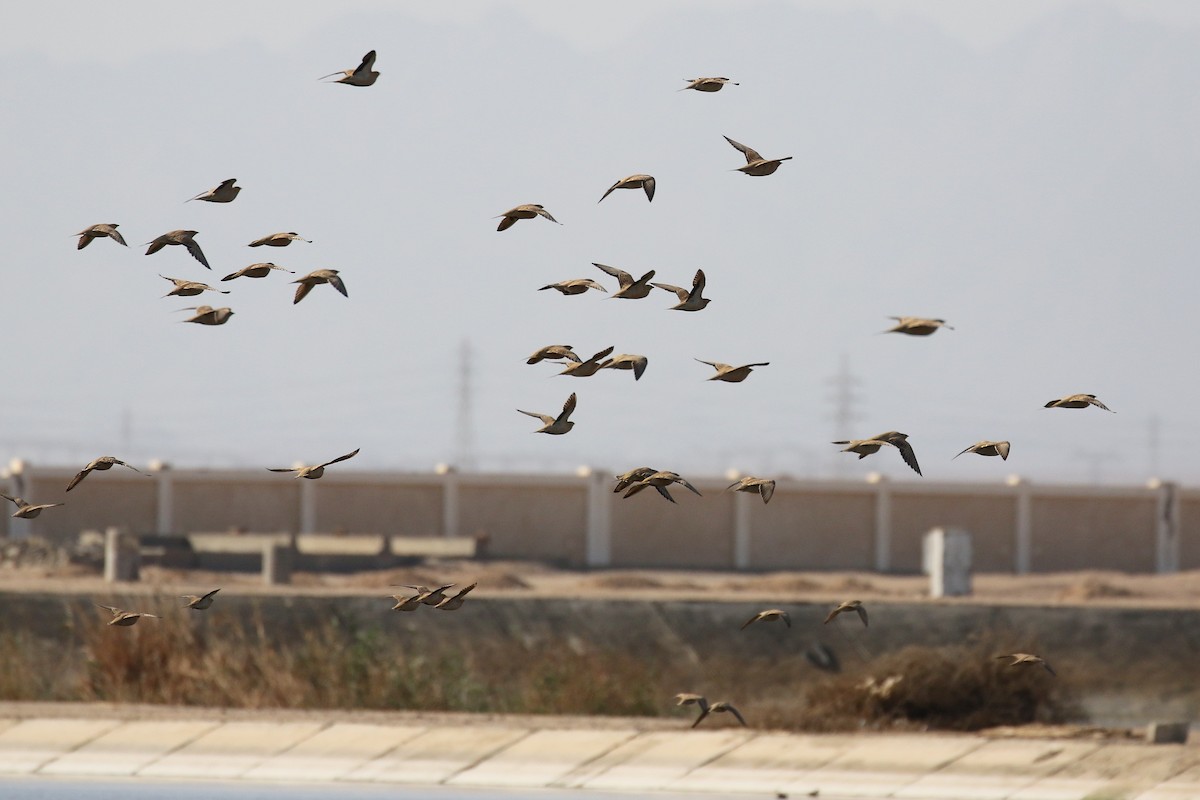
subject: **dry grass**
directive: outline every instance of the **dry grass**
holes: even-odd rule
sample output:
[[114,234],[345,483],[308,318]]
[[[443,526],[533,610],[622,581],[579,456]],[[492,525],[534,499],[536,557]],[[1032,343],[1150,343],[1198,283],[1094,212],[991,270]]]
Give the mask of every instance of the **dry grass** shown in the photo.
[[735,648],[713,647],[687,657],[597,645],[556,629],[532,638],[497,629],[494,635],[454,639],[412,634],[394,624],[400,617],[366,621],[336,610],[294,628],[269,625],[258,602],[234,617],[192,612],[172,614],[127,628],[109,627],[95,609],[81,604],[71,609],[70,622],[55,642],[19,632],[0,632],[0,699],[117,702],[249,708],[346,708],[637,716],[684,715],[670,703],[674,692],[695,691],[737,703],[754,726],[816,731],[898,727],[968,730],[997,725],[1063,721],[1073,709],[1055,680],[1039,669],[1008,668],[994,658],[997,643],[945,648],[910,647],[875,658],[860,659],[836,676],[816,671],[801,658],[772,655],[750,658]]

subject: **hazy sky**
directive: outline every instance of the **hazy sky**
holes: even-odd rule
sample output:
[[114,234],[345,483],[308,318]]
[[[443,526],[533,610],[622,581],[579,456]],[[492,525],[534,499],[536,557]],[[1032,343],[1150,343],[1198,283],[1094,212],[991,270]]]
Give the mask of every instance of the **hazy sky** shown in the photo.
[[[353,467],[422,469],[457,458],[463,341],[469,343],[470,450],[483,469],[562,470],[585,464],[620,471],[643,463],[702,475],[734,468],[765,474],[916,477],[890,452],[857,462],[828,442],[893,429],[907,432],[929,480],[1142,481],[1151,474],[1200,483],[1189,403],[1200,391],[1193,364],[1200,171],[1200,5],[1182,2],[646,2],[579,3],[475,1],[448,3],[129,3],[87,15],[75,4],[26,4],[0,34],[5,236],[0,241],[10,371],[0,401],[0,456],[68,465],[106,452],[131,459],[165,458],[181,466],[263,466],[322,460],[361,446]],[[614,288],[594,260],[684,286],[704,267],[713,304],[698,314],[675,313],[665,291],[636,302],[535,291],[550,281],[591,276]],[[209,281],[264,259],[303,273],[323,266],[342,270],[349,300],[322,286],[295,307],[288,275],[228,283],[229,297],[167,298],[160,274]],[[524,365],[527,354],[549,343],[571,344],[585,356],[609,346],[651,359],[643,380],[610,370],[588,379],[557,377],[554,364]],[[556,413],[572,390],[580,395],[575,430],[562,438],[531,434],[538,425],[515,408]],[[213,273],[174,247],[147,258],[143,243],[175,228],[197,229]],[[723,134],[790,161],[771,177],[745,177]],[[354,65],[374,47],[382,77],[369,89],[320,84],[317,76]],[[925,338],[877,335],[896,314],[943,317],[956,329]],[[740,385],[715,384],[695,360],[772,362]],[[529,201],[544,204],[564,225],[534,219],[497,234],[495,214]],[[179,324],[179,309],[198,301],[235,309],[223,328]],[[854,377],[851,428],[837,431],[834,381],[844,359]],[[119,222],[130,248],[101,239],[79,253],[70,234],[96,222]],[[659,178],[655,202],[629,191],[595,202],[616,179],[640,171]],[[1047,399],[1092,391],[1117,412],[1044,410]],[[230,176],[245,189],[232,205],[182,202]],[[978,439],[1011,439],[1010,461],[952,455]],[[742,83],[715,94],[674,91],[696,75],[726,75]],[[280,229],[314,240],[281,249],[247,249],[250,240]]]

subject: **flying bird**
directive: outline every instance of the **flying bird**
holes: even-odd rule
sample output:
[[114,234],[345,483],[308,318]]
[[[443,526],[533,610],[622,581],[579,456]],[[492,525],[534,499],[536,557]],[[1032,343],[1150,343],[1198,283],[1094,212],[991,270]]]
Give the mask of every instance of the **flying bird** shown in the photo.
[[192,198],[184,202],[189,202],[195,200],[217,203],[228,203],[233,201],[243,188],[235,185],[237,178],[231,178],[223,181],[217,186]]
[[771,362],[758,362],[735,367],[721,362],[710,362],[695,358],[699,362],[711,366],[716,370],[716,374],[706,380],[712,380],[736,383],[744,381],[755,367],[767,366]]
[[270,471],[283,473],[290,472],[296,472],[295,478],[316,479],[321,478],[325,472],[325,467],[350,459],[360,452],[360,448],[356,448],[354,451],[317,465],[293,467],[291,468],[266,468]]
[[271,271],[276,270],[283,271],[294,275],[294,271],[276,265],[270,262],[261,262],[246,266],[233,273],[222,278],[221,281],[230,281],[240,277],[255,278],[263,278],[270,274]]
[[1000,659],[1010,658],[1013,659],[1008,666],[1015,666],[1022,663],[1039,664],[1054,677],[1056,673],[1049,663],[1043,658],[1035,654],[1021,653],[1014,653],[1012,654],[999,655],[995,658]]
[[184,595],[179,597],[186,601],[183,607],[195,610],[205,610],[212,606],[216,595],[220,590],[219,588],[210,591],[202,595]]
[[447,596],[435,605],[434,607],[439,610],[451,611],[459,609],[465,603],[466,595],[477,587],[477,582],[468,585],[452,596]]
[[1086,407],[1092,405],[1107,411],[1112,411],[1092,394],[1074,394],[1058,399],[1049,401],[1043,406],[1046,408],[1051,408],[1055,407],[1077,409]]
[[92,471],[106,471],[117,465],[123,466],[141,474],[145,474],[123,461],[111,456],[101,456],[91,461],[79,472],[72,478],[65,490],[69,492],[88,476]]
[[868,627],[868,617],[865,608],[860,600],[849,600],[841,603],[829,613],[824,622],[826,624],[835,619],[839,614],[849,611],[855,611],[863,623],[864,627]]
[[353,86],[366,87],[374,84],[381,73],[373,69],[377,55],[374,49],[365,54],[360,64],[356,68],[341,70],[318,78],[319,81],[338,75],[344,76],[333,82]]
[[615,476],[616,484],[613,490],[614,493],[618,493],[626,489],[633,484],[659,471],[654,468],[643,466],[637,467],[623,474]]
[[13,503],[17,506],[18,510],[11,515],[13,518],[28,519],[33,519],[39,516],[42,511],[46,509],[66,505],[62,503],[40,504],[35,505],[28,502],[17,496],[10,496],[6,494],[0,493],[0,497]]
[[670,485],[678,483],[693,492],[698,496],[702,496],[698,489],[677,473],[672,471],[658,471],[645,476],[629,485],[623,497],[628,498],[638,493],[648,487],[652,487],[663,497],[673,503],[677,503],[667,489]]
[[646,174],[635,174],[622,179],[613,184],[604,194],[597,203],[601,202],[616,189],[636,189],[640,188],[644,190],[648,200],[652,202],[655,191],[656,182],[654,177]]
[[706,284],[706,278],[702,269],[698,269],[694,275],[693,286],[691,290],[665,283],[651,283],[652,286],[675,293],[680,301],[677,305],[671,307],[671,310],[692,311],[698,311],[704,309],[711,301],[701,296]]
[[338,270],[328,269],[320,269],[309,273],[301,278],[291,282],[299,285],[295,293],[293,303],[298,304],[316,285],[329,284],[344,296],[348,298],[348,293],[344,283],[340,277]]
[[559,375],[570,375],[576,377],[589,377],[594,375],[602,366],[602,361],[613,352],[614,346],[610,346],[596,353],[588,359],[570,363],[565,368]]
[[231,293],[225,290],[218,290],[205,283],[183,279],[173,278],[159,274],[159,277],[172,282],[175,288],[162,297],[178,296],[185,297],[198,295],[205,291],[212,291],[225,294]]
[[89,227],[75,235],[80,237],[77,247],[78,251],[84,248],[94,239],[106,237],[111,238],[120,245],[127,246],[127,244],[122,236],[116,229],[120,226],[115,223],[100,223]]
[[531,219],[537,216],[541,216],[556,224],[560,224],[541,204],[521,204],[494,218],[502,218],[496,231],[503,231],[511,227],[520,219]]
[[590,289],[594,289],[603,292],[607,293],[607,291],[601,284],[591,279],[583,278],[579,278],[550,284],[540,287],[539,291],[551,289],[556,290],[565,295],[576,295],[584,293]]
[[452,583],[433,588],[417,585],[411,585],[399,584],[400,587],[413,589],[416,592],[421,604],[436,606],[440,602],[445,599],[445,590],[451,588],[456,585]]
[[952,458],[956,458],[961,455],[969,452],[978,454],[982,456],[1000,456],[1002,460],[1006,460],[1010,451],[1010,443],[1007,441],[986,441],[977,442],[961,451]]
[[618,291],[612,294],[612,298],[633,299],[641,299],[648,296],[652,288],[650,281],[655,276],[655,271],[651,270],[636,280],[631,274],[620,269],[602,264],[593,262],[593,266],[618,279],[619,287]]
[[857,454],[860,460],[868,455],[878,452],[884,446],[892,446],[898,449],[904,462],[919,475],[922,474],[913,450],[911,446],[907,441],[908,435],[894,431],[888,431],[872,438],[863,440],[845,440],[832,442],[838,445],[848,445],[840,452],[852,452]]
[[572,361],[577,363],[581,361],[580,357],[574,353],[572,347],[568,345],[548,345],[534,352],[526,361],[527,364],[536,364],[543,360],[557,360],[559,359]]
[[396,601],[391,610],[395,610],[409,612],[415,611],[421,607],[422,603],[422,594],[418,593],[413,595],[390,595],[391,598]]
[[640,380],[640,378],[645,371],[648,364],[647,356],[635,354],[620,354],[604,361],[600,366],[601,369],[605,369],[632,370],[636,380]]
[[309,243],[313,241],[305,239],[294,232],[276,232],[253,241],[248,246],[253,247],[265,246],[280,247],[288,246],[293,241],[297,240]]
[[742,630],[754,623],[761,621],[768,621],[783,620],[789,629],[791,627],[790,616],[786,611],[776,608],[763,610],[757,613],[740,626]]
[[734,491],[760,494],[764,504],[767,504],[773,495],[776,485],[776,481],[772,479],[767,479],[750,476],[746,476],[727,487],[726,491]]
[[113,626],[127,627],[136,624],[142,617],[158,619],[158,615],[142,612],[132,612],[124,611],[118,608],[97,603],[94,603],[96,606],[109,611],[113,618],[106,624]]
[[167,245],[177,245],[184,246],[190,254],[206,268],[211,269],[199,245],[193,238],[199,232],[192,230],[175,230],[162,235],[151,241],[145,255],[154,254]]
[[186,320],[182,320],[182,322],[194,323],[202,325],[213,326],[221,325],[225,324],[234,313],[229,307],[215,308],[205,305],[193,307],[189,307],[179,310],[193,310],[196,312],[193,316]]
[[757,151],[730,138],[725,136],[726,141],[745,156],[747,163],[736,170],[752,176],[766,176],[775,172],[782,162],[794,158],[790,156],[777,159],[764,159]]
[[916,336],[927,336],[944,327],[949,330],[953,330],[952,326],[947,325],[944,320],[913,317],[903,317],[893,316],[888,318],[897,321],[897,325],[881,333],[901,333]]
[[739,83],[725,77],[701,77],[692,79],[682,79],[689,84],[678,91],[693,90],[710,93],[720,91],[726,84],[739,85]]
[[730,712],[744,727],[746,723],[740,712],[733,706],[725,701],[720,701],[710,704],[704,696],[690,693],[680,693],[675,696],[677,706],[696,704],[701,711],[691,727],[694,728],[711,713]]
[[575,411],[577,401],[576,394],[572,393],[565,402],[561,412],[557,417],[516,409],[521,413],[539,419],[543,422],[543,427],[534,432],[556,435],[565,434],[573,428],[575,423],[569,420],[570,415]]

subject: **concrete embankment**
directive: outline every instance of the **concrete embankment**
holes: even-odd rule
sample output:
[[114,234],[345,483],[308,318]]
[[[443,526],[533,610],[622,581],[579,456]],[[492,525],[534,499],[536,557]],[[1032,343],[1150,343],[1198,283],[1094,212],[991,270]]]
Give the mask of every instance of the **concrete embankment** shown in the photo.
[[995,800],[1080,800],[1103,797],[1148,800],[1194,800],[1200,797],[1200,745],[1150,745],[1131,740],[930,734],[802,735],[727,727],[690,731],[685,721],[347,712],[226,712],[204,709],[56,704],[0,704],[0,774],[276,781],[342,781],[466,787],[558,788],[713,793],[785,793],[793,796],[931,798]]

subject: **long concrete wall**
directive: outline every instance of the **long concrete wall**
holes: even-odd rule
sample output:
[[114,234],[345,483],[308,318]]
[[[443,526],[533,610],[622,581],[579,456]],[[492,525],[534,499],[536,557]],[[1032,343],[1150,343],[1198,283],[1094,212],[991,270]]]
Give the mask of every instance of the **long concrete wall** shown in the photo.
[[1033,484],[1018,479],[996,484],[960,484],[917,481],[781,481],[769,506],[753,495],[723,492],[727,479],[694,479],[703,497],[675,488],[673,505],[649,490],[627,499],[613,493],[610,473],[597,471],[568,475],[473,474],[444,471],[423,474],[336,471],[315,482],[257,471],[158,470],[146,476],[118,469],[90,476],[67,496],[63,490],[76,470],[16,463],[0,476],[0,486],[35,503],[66,502],[32,520],[8,519],[9,536],[37,535],[64,542],[84,530],[118,526],[136,533],[180,534],[205,531],[328,532],[486,537],[491,557],[534,559],[581,567],[659,567],[741,569],[858,569],[913,573],[921,568],[921,537],[933,527],[959,528],[972,533],[975,570],[1019,573],[1089,569],[1160,572],[1200,568],[1200,490],[1168,483],[1116,488]]

